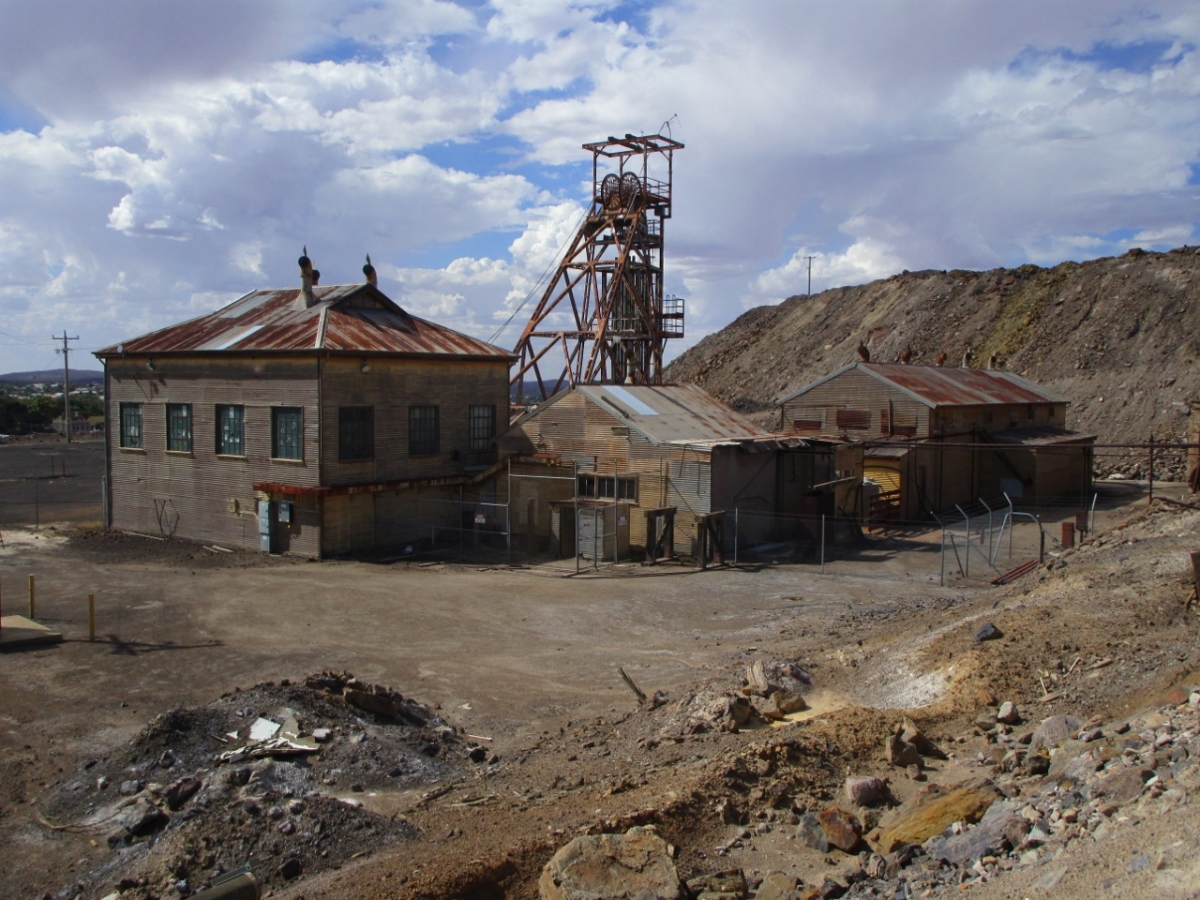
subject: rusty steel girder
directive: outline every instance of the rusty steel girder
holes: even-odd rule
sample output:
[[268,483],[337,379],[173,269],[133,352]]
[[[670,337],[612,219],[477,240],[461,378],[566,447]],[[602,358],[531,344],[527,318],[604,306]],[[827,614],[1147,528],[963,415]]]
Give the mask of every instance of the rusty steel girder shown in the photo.
[[593,156],[593,188],[590,208],[514,348],[518,363],[511,381],[520,403],[527,380],[535,381],[538,403],[567,386],[584,383],[656,384],[661,381],[665,340],[683,336],[683,301],[663,296],[663,225],[671,215],[673,153],[685,145],[663,135],[627,136],[583,145]]

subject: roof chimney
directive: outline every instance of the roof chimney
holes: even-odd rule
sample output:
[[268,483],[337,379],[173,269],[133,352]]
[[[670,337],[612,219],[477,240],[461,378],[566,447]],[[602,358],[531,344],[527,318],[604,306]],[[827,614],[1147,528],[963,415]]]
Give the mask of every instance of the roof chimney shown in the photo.
[[314,305],[316,301],[312,288],[319,277],[318,273],[315,279],[311,261],[307,254],[306,244],[303,249],[303,253],[298,262],[301,272],[301,290],[295,305],[297,309],[307,309]]
[[366,278],[367,283],[374,287],[377,287],[377,276],[376,271],[371,262],[369,254],[366,254],[366,264],[363,266],[362,270]]

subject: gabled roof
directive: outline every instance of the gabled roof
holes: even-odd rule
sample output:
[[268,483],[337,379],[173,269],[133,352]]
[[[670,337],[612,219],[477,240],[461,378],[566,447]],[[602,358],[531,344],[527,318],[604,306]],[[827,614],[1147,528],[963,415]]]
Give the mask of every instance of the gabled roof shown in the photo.
[[95,355],[101,359],[129,354],[291,353],[314,352],[448,357],[478,359],[512,359],[508,351],[445,327],[408,314],[373,285],[363,284],[314,286],[315,303],[309,308],[296,308],[300,288],[256,290],[212,313],[96,351]]
[[931,408],[959,406],[1003,405],[1038,403],[1069,403],[1067,399],[1020,376],[1001,370],[984,370],[960,367],[921,366],[857,362],[841,368],[777,401],[779,405],[796,398],[852,370],[859,370],[907,394],[919,402]]
[[578,392],[654,444],[684,444],[691,445],[739,442],[763,436],[763,431],[751,421],[695,385],[589,385],[577,385],[561,392],[517,420],[514,425],[543,412],[573,391]]

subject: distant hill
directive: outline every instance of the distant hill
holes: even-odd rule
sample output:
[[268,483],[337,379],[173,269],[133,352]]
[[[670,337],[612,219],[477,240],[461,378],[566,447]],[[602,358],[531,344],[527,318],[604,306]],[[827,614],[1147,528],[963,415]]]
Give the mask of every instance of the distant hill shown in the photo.
[[[665,381],[694,383],[766,425],[779,427],[775,400],[856,359],[859,340],[866,342],[873,362],[894,362],[908,348],[913,363],[929,365],[944,352],[947,365],[961,365],[966,355],[972,367],[999,366],[1029,378],[1070,398],[1067,426],[1098,435],[1101,442],[1140,442],[1183,437],[1190,400],[1200,396],[1200,248],[1185,247],[1163,253],[1132,250],[1122,256],[1043,268],[1032,265],[981,272],[960,270],[907,272],[868,284],[791,297],[778,305],[749,310],[723,330],[704,338],[666,367]],[[1097,469],[1113,468],[1126,460],[1097,459]]]
[[[61,383],[63,375],[62,368],[37,371],[0,374],[0,384],[29,385],[39,383]],[[70,378],[72,388],[103,384],[105,374],[101,371],[91,370],[79,370],[71,369]]]

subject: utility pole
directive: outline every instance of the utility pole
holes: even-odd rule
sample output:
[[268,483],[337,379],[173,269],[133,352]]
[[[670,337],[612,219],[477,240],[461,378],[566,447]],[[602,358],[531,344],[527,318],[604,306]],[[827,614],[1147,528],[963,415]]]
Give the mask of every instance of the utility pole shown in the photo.
[[64,358],[64,378],[63,387],[64,409],[64,430],[67,442],[71,443],[71,426],[69,392],[69,341],[79,341],[79,336],[68,337],[65,330],[61,336],[52,336],[52,340],[60,340],[64,343],[62,349],[55,352],[61,352]]
[[807,264],[808,282],[807,295],[811,297],[811,282],[812,262],[815,257],[811,255],[805,257]]

